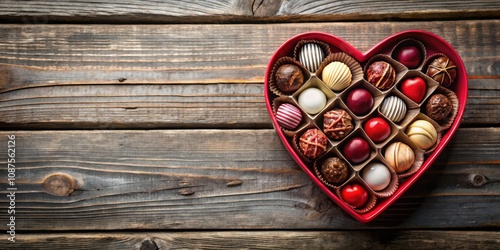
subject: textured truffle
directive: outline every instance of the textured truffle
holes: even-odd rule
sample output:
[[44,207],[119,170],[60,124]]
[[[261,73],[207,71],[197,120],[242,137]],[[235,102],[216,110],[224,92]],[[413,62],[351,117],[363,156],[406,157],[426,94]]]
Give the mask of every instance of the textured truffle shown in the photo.
[[347,65],[338,61],[336,61],[329,64],[323,69],[322,74],[322,79],[332,90],[336,91],[340,91],[348,87],[351,83],[352,79],[352,75],[351,71]]
[[384,156],[389,164],[397,173],[401,173],[409,169],[413,164],[415,160],[415,155],[412,149],[407,145],[401,142],[396,142],[389,145],[386,150]]
[[385,90],[390,88],[394,83],[396,79],[396,73],[393,67],[388,63],[384,61],[376,61],[370,65],[366,71],[366,80],[376,87],[381,90]]
[[407,110],[407,107],[403,100],[395,96],[391,96],[391,97],[386,98],[382,103],[380,107],[380,112],[384,115],[390,120],[394,122],[399,122],[403,119],[406,114]]
[[327,143],[327,139],[325,135],[321,131],[317,129],[309,129],[300,137],[299,142],[299,147],[301,151],[306,157],[314,159],[318,157],[326,151]]
[[293,105],[288,103],[281,104],[278,108],[276,115],[277,122],[283,127],[287,129],[295,129],[300,123],[302,119],[302,114],[300,110],[300,109]]
[[316,72],[319,67],[325,56],[323,51],[319,45],[314,43],[306,43],[301,49],[299,53],[299,59],[300,63],[306,67],[310,72]]
[[431,118],[437,121],[441,120],[448,116],[450,113],[452,109],[452,105],[450,100],[445,95],[441,94],[433,94],[429,99],[426,106],[426,114]]
[[303,85],[304,81],[304,76],[301,70],[298,66],[291,64],[284,64],[277,69],[275,75],[275,81],[278,88],[282,91],[286,93],[290,93],[295,91],[299,89]]
[[324,160],[321,166],[321,172],[325,180],[333,184],[340,184],[347,180],[347,179],[349,175],[349,170],[346,162],[342,160],[337,157],[331,157]]
[[324,114],[323,126],[323,130],[326,135],[330,138],[335,140],[339,140],[343,138],[347,135],[352,131],[354,127],[352,122],[352,118],[345,110],[339,109],[335,109],[330,111],[329,111]]
[[457,73],[457,67],[455,63],[445,56],[439,56],[431,62],[428,66],[426,74],[443,86],[446,87],[450,86],[455,80]]
[[436,130],[434,126],[430,122],[423,120],[417,120],[409,125],[406,131],[406,133],[411,140],[420,148],[425,150],[429,149],[436,143],[438,135]]

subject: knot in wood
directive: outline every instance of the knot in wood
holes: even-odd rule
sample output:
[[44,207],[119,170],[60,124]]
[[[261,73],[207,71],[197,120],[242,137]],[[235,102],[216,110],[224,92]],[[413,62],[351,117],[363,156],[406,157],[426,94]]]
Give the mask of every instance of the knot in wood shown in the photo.
[[473,185],[477,187],[484,185],[487,181],[486,177],[484,175],[480,174],[471,174],[469,177],[470,180],[472,184]]
[[69,175],[60,173],[56,173],[46,177],[42,184],[42,186],[45,190],[48,193],[57,196],[67,196],[74,192],[76,184],[75,185],[75,180]]

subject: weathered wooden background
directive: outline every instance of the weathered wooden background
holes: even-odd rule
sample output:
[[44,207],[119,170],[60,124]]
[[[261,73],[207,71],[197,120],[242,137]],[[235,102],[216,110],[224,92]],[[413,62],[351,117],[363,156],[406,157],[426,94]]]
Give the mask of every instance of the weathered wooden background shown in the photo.
[[[16,135],[16,243],[9,243],[5,232],[0,249],[68,249],[275,248],[348,248],[359,249],[412,248],[498,249],[500,242],[500,108],[500,1],[408,1],[404,3],[371,0],[363,1],[145,1],[131,0],[114,3],[107,1],[0,1],[0,90],[0,149],[1,174],[0,225],[7,225],[7,135]],[[408,29],[426,29],[446,39],[461,54],[469,76],[469,99],[461,128],[435,164],[404,196],[371,224],[360,224],[343,212],[318,189],[297,166],[281,144],[273,129],[265,107],[263,92],[264,71],[272,53],[291,36],[308,31],[322,31],[337,35],[364,52],[389,35]]]

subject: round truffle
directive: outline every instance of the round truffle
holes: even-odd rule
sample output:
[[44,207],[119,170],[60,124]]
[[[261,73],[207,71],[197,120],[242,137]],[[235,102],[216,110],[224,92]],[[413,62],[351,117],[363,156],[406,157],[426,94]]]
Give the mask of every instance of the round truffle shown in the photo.
[[397,51],[396,56],[396,60],[397,60],[407,67],[411,69],[419,68],[418,67],[422,61],[422,53],[419,48],[415,45],[411,44],[406,44],[408,45],[401,46]]
[[403,119],[406,114],[407,110],[407,106],[403,100],[395,96],[390,96],[383,101],[380,107],[380,112],[390,120],[394,122],[399,122]]
[[442,94],[433,94],[429,99],[426,105],[426,114],[431,118],[434,120],[438,121],[443,119],[449,115],[452,109],[452,105],[450,99],[449,101],[448,97]]
[[347,180],[347,179],[349,175],[349,170],[346,162],[337,157],[331,157],[324,160],[321,166],[321,173],[325,180],[333,184],[340,184]]
[[291,93],[299,89],[303,85],[304,81],[304,76],[300,68],[293,64],[284,64],[277,69],[275,75],[275,81],[278,88],[282,91],[286,93]]
[[415,160],[415,155],[412,149],[407,145],[401,142],[394,142],[386,148],[384,156],[387,161],[392,168],[398,173],[404,172],[410,168],[413,164]]
[[325,67],[322,72],[322,79],[332,90],[336,91],[340,91],[348,87],[352,80],[352,74],[348,66],[343,63],[338,61],[334,61]]
[[436,143],[438,135],[436,130],[434,126],[429,122],[425,120],[416,120],[407,127],[406,133],[411,140],[420,148],[426,150],[432,147]]
[[380,163],[370,163],[370,164],[364,167],[362,171],[361,176],[368,186],[375,191],[380,191],[386,188],[389,184],[391,180],[391,174],[388,168],[384,165]]
[[369,145],[367,141],[360,137],[353,137],[346,143],[343,149],[343,154],[347,160],[348,160],[353,163],[357,164],[362,162],[369,158],[371,150]]
[[441,86],[447,87],[451,85],[455,81],[457,74],[457,67],[455,63],[445,56],[439,56],[431,62],[428,66],[426,74],[430,77],[438,82]]
[[300,123],[302,119],[302,114],[300,110],[300,109],[293,105],[288,103],[282,103],[278,108],[276,115],[276,117],[278,124],[287,129],[295,129]]
[[384,119],[380,117],[373,117],[366,122],[363,127],[365,131],[369,138],[373,140],[375,142],[381,142],[385,140],[390,136],[391,132],[391,128],[388,122]]
[[327,137],[319,130],[314,128],[308,130],[300,137],[299,142],[299,147],[301,151],[306,157],[314,159],[318,157],[323,154],[326,150],[327,144]]
[[339,140],[343,138],[347,135],[352,131],[354,127],[352,122],[352,118],[345,110],[341,109],[334,109],[329,111],[324,114],[323,126],[323,130],[326,135],[330,138],[334,140]]
[[373,106],[374,102],[374,98],[373,97],[369,91],[363,88],[359,88],[352,90],[348,95],[346,99],[346,104],[351,111],[355,114],[359,116],[366,115],[370,111]]
[[323,51],[319,45],[315,43],[308,43],[304,45],[303,45],[299,53],[299,60],[301,64],[305,67],[311,72],[316,72],[319,67],[325,56]]
[[367,191],[363,186],[358,183],[348,183],[342,187],[341,192],[340,190],[340,195],[343,201],[352,206],[355,207],[359,208],[365,205],[368,200],[369,196],[368,192]]
[[370,65],[366,71],[366,80],[376,87],[381,90],[386,90],[390,88],[394,83],[396,79],[396,73],[393,67],[388,63],[384,61],[376,61]]
[[312,115],[316,114],[324,108],[326,104],[326,100],[327,100],[325,95],[320,89],[311,87],[301,92],[298,98],[298,102],[301,108],[306,112]]

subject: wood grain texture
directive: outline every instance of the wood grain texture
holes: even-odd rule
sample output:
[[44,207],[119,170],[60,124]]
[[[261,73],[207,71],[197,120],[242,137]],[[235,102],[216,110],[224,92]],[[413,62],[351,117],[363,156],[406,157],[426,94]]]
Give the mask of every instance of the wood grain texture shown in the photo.
[[439,231],[433,230],[429,231],[409,230],[379,230],[375,231],[235,231],[227,232],[215,231],[209,232],[129,233],[98,233],[94,234],[84,233],[75,234],[71,233],[19,235],[19,242],[8,245],[9,249],[94,249],[137,249],[144,250],[167,249],[323,249],[327,248],[332,249],[427,249],[430,247],[440,249],[496,249],[500,241],[500,232],[488,231]]
[[[497,50],[499,20],[487,21],[426,22],[336,23],[301,24],[238,25],[115,26],[47,25],[33,26],[7,25],[0,27],[0,32],[7,35],[0,43],[0,114],[4,119],[0,120],[0,127],[13,129],[68,128],[95,128],[100,129],[123,128],[271,128],[264,105],[262,84],[266,65],[274,50],[284,41],[295,34],[313,30],[328,32],[340,36],[363,51],[367,50],[385,37],[399,31],[416,28],[429,30],[443,37],[455,47],[462,57],[470,77],[470,96],[464,124],[498,124],[499,111],[497,107],[499,96],[497,83],[500,72],[500,57]],[[364,34],[370,32],[369,37],[352,33],[353,28]]]
[[[7,145],[7,134],[16,134],[16,181],[18,189],[16,203],[16,228],[25,231],[54,230],[199,229],[364,229],[396,226],[400,228],[436,228],[495,227],[499,225],[497,208],[500,204],[500,177],[498,153],[500,149],[500,130],[496,128],[460,129],[441,157],[406,194],[370,225],[361,225],[345,214],[314,185],[293,161],[284,148],[273,130],[174,130],[64,131],[13,131],[0,133],[0,145]],[[67,175],[74,179],[73,192],[66,196],[54,195],[42,185],[50,175]],[[0,222],[7,223],[7,213],[1,213]],[[5,163],[7,155],[1,154],[0,161]],[[0,205],[7,208],[6,200],[1,200]],[[7,184],[3,177],[0,181],[2,187]],[[0,194],[7,192],[1,187]]]
[[99,22],[128,23],[210,23],[233,22],[286,22],[356,20],[412,19],[477,18],[497,18],[500,5],[497,1],[488,0],[476,1],[432,1],[428,0],[412,1],[407,1],[403,4],[393,3],[377,0],[356,1],[298,0],[246,0],[200,1],[186,0],[182,1],[168,0],[159,1],[145,0],[130,0],[113,3],[104,0],[90,1],[79,0],[75,1],[64,0],[53,3],[37,0],[28,2],[20,0],[6,0],[0,3],[0,20],[29,23],[68,22],[92,23]]

